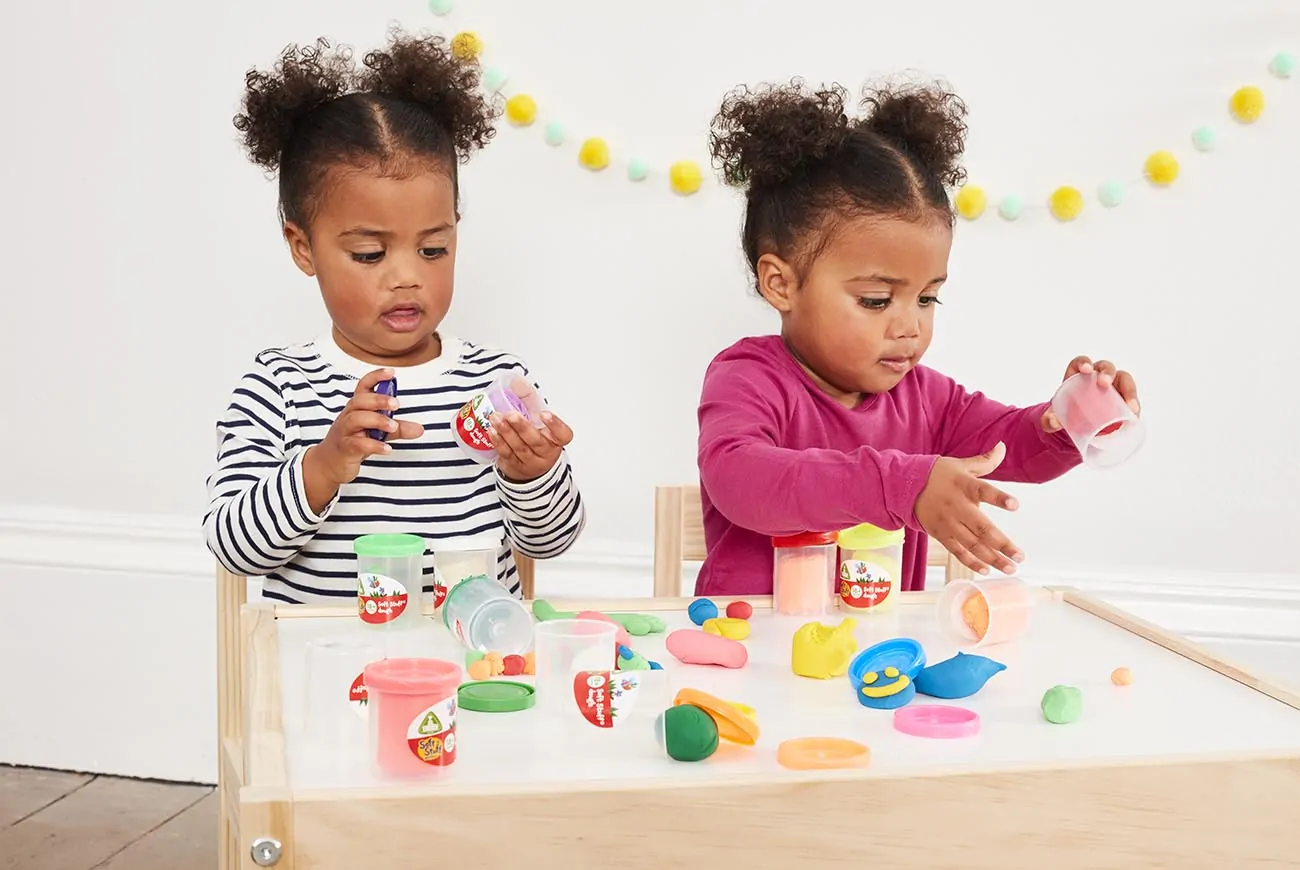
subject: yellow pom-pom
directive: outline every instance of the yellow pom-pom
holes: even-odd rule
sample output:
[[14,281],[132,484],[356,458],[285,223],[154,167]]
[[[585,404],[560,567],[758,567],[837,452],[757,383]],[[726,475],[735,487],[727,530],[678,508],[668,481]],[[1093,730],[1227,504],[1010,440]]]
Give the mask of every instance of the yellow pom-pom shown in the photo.
[[1169,185],[1178,177],[1180,167],[1177,159],[1172,153],[1166,150],[1162,150],[1153,153],[1147,159],[1144,167],[1147,178],[1153,183],[1159,185]]
[[1084,200],[1080,191],[1074,187],[1062,186],[1053,192],[1049,200],[1049,207],[1054,217],[1061,221],[1072,221],[1080,214],[1084,206]]
[[1257,87],[1253,86],[1242,86],[1232,96],[1230,102],[1230,110],[1237,120],[1244,123],[1252,123],[1257,120],[1262,113],[1265,104],[1263,92]]
[[675,162],[670,168],[669,175],[670,185],[675,192],[682,195],[691,195],[698,191],[702,182],[702,171],[697,163],[687,160]]
[[462,60],[473,60],[482,54],[484,47],[482,40],[473,32],[465,31],[456,34],[451,41],[450,45],[453,56]]
[[597,171],[605,169],[610,164],[610,150],[608,144],[602,138],[594,137],[586,139],[581,145],[578,156],[580,164],[590,170]]
[[968,185],[962,187],[955,197],[955,208],[962,217],[969,220],[973,220],[979,217],[985,210],[987,203],[987,197],[985,191],[978,186]]
[[505,108],[506,117],[512,123],[519,126],[526,126],[531,124],[535,121],[537,113],[537,103],[531,96],[524,94],[516,94],[507,100]]

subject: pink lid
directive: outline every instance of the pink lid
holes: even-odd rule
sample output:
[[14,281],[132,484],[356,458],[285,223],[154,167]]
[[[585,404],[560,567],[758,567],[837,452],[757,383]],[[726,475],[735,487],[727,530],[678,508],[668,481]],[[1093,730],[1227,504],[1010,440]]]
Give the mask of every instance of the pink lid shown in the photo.
[[896,710],[893,719],[894,728],[903,733],[918,737],[943,739],[973,736],[979,732],[980,726],[979,716],[975,712],[961,707],[941,705],[909,705]]
[[462,672],[458,665],[442,660],[427,658],[391,658],[369,663],[364,670],[364,680],[368,691],[375,691],[406,695],[435,694],[444,695],[453,693],[461,682]]

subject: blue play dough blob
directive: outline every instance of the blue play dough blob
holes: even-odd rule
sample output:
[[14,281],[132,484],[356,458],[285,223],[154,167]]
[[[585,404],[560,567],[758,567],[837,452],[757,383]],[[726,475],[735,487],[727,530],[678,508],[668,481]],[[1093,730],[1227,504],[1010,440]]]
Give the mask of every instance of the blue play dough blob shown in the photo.
[[649,661],[649,666],[650,670],[664,670],[661,664],[657,662],[653,661]]
[[923,669],[914,679],[915,690],[922,694],[941,699],[959,699],[971,696],[980,690],[991,677],[1004,670],[1006,666],[983,656],[958,652],[954,657]]
[[692,622],[699,626],[703,626],[705,620],[718,617],[718,609],[715,603],[706,598],[700,598],[692,602],[688,608],[688,615]]
[[[920,643],[910,638],[896,638],[878,643],[857,654],[848,667],[848,677],[857,701],[863,706],[875,709],[889,710],[904,706],[916,697],[915,678],[926,666],[926,655]],[[889,666],[895,668],[909,679],[909,683],[901,692],[882,698],[870,698],[862,693],[864,674],[874,671],[881,676],[876,684],[892,680],[882,675]]]

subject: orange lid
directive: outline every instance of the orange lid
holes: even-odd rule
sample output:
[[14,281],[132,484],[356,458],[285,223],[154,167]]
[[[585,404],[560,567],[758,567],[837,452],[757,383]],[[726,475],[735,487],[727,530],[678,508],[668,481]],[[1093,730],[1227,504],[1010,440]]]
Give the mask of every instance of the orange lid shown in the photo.
[[695,689],[685,688],[679,691],[674,699],[674,706],[683,705],[691,705],[701,708],[714,719],[721,739],[744,745],[754,745],[759,737],[759,727],[756,721],[729,702]]
[[808,737],[784,741],[778,746],[777,761],[785,768],[799,770],[854,768],[868,767],[870,759],[870,750],[866,745],[842,738],[818,737]]

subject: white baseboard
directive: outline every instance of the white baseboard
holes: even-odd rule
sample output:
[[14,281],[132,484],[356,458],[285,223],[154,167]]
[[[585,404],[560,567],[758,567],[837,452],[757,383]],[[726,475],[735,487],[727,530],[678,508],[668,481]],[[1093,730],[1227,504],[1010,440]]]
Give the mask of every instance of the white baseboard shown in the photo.
[[[215,782],[215,617],[214,562],[203,543],[198,518],[128,515],[57,508],[0,505],[0,594],[9,605],[0,612],[0,677],[5,685],[19,688],[19,702],[0,705],[0,763],[207,783]],[[1075,586],[1171,630],[1205,642],[1254,651],[1261,661],[1283,647],[1294,662],[1300,645],[1300,577],[1135,571],[1040,570],[1026,572],[1026,579],[1043,584]],[[652,557],[649,545],[589,539],[559,559],[537,566],[538,595],[648,596],[652,587]],[[693,587],[693,571],[684,577],[684,595]]]

